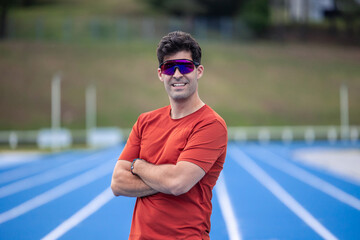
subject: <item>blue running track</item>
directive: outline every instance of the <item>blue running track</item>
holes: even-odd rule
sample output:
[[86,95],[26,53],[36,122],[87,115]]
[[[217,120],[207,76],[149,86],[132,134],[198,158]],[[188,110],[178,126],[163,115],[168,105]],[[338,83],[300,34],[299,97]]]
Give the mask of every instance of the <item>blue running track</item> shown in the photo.
[[[214,190],[211,239],[216,240],[229,239],[233,240],[244,239],[360,239],[360,182],[317,168],[293,160],[293,153],[298,149],[311,149],[315,148],[334,149],[360,149],[360,143],[335,143],[317,142],[310,145],[299,142],[286,145],[274,142],[264,145],[253,143],[240,143],[230,142],[226,162],[222,173]],[[133,208],[136,199],[124,197],[113,197],[110,187],[112,170],[122,149],[122,145],[110,148],[98,150],[69,151],[42,155],[33,161],[29,161],[13,165],[1,165],[0,170],[0,239],[127,239],[130,227]]]

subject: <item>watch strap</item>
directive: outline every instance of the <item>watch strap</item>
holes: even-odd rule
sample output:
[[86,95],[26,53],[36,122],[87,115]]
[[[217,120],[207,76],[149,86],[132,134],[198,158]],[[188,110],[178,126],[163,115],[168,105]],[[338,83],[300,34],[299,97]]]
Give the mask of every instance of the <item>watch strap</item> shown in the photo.
[[136,160],[139,160],[139,158],[135,158],[135,160],[134,158],[131,164],[130,170],[133,175],[137,175],[133,172],[134,168],[134,164]]

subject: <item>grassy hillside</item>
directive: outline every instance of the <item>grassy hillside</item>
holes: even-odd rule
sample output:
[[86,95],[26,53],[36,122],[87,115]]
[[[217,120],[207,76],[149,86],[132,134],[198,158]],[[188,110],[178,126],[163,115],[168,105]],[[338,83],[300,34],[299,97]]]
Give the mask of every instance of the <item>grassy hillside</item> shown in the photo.
[[[50,126],[50,87],[51,79],[56,72],[61,71],[63,77],[62,86],[62,125],[73,129],[85,127],[85,87],[92,82],[97,86],[98,102],[98,126],[109,126],[130,127],[141,112],[147,111],[169,104],[161,82],[156,77],[157,62],[155,53],[157,42],[139,41],[130,42],[70,43],[60,43],[17,41],[0,42],[0,129],[36,129]],[[360,48],[311,45],[262,43],[234,43],[200,42],[203,49],[203,63],[206,71],[200,82],[200,95],[205,102],[211,106],[223,116],[229,126],[248,125],[310,125],[339,124],[339,85],[344,82],[349,86],[350,123],[360,125]]]

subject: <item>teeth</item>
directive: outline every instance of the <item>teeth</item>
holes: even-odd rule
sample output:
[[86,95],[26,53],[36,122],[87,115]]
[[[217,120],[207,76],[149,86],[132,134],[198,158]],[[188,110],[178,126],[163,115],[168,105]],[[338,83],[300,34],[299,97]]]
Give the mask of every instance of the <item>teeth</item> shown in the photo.
[[174,84],[172,85],[176,87],[181,86],[185,86],[185,84],[183,83],[179,84],[181,83],[176,83],[178,84]]

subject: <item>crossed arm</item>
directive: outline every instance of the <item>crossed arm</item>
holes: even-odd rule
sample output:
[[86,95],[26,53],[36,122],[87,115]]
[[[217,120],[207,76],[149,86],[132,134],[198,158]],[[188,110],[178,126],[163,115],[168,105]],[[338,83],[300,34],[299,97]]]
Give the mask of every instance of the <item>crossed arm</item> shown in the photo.
[[118,160],[114,170],[111,185],[114,195],[118,196],[141,197],[151,195],[160,192],[167,194],[180,195],[187,192],[205,175],[205,171],[200,167],[190,162],[184,161],[180,161],[175,165],[169,164],[155,165],[143,160],[138,160],[135,162],[133,172],[137,175],[133,175],[130,171],[131,162],[124,160]]

